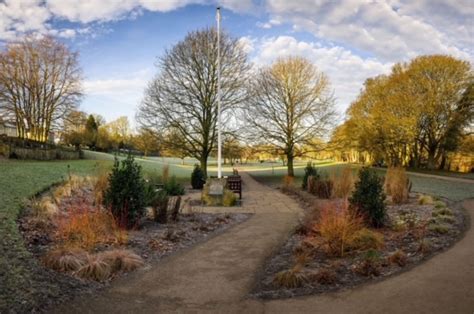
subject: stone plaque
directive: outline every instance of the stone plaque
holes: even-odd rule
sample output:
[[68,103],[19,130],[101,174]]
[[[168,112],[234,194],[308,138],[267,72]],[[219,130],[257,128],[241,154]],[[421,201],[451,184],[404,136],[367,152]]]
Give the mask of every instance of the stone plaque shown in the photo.
[[223,195],[224,189],[224,184],[222,181],[214,180],[210,182],[209,191],[209,195],[215,196],[219,196]]

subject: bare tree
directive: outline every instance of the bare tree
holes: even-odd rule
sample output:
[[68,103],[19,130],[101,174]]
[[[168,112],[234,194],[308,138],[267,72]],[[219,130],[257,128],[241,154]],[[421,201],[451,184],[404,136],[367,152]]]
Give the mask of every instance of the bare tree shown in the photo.
[[287,160],[288,176],[294,176],[293,162],[295,157],[303,153],[304,146],[310,147],[315,138],[321,138],[331,125],[335,114],[333,97],[327,77],[322,73],[309,61],[300,57],[290,57],[277,60],[273,65],[262,68],[249,85],[250,93],[246,111],[247,120],[250,125],[249,129],[253,136],[266,143],[273,145],[284,153]]
[[40,141],[46,141],[53,125],[65,117],[69,112],[75,108],[81,97],[81,72],[79,66],[77,53],[73,53],[64,45],[49,37],[39,38],[27,37],[21,41],[8,44],[5,50],[0,53],[0,111],[5,113],[12,118],[17,128],[19,138],[29,138]]
[[[165,136],[169,133],[176,133],[182,141],[171,141],[165,144],[171,147],[178,145],[192,156],[199,160],[202,168],[207,175],[207,160],[215,145],[217,134],[216,128],[217,118],[217,31],[211,28],[192,32],[170,50],[165,53],[158,63],[159,73],[149,84],[143,101],[137,113],[137,121],[141,126],[163,134],[165,139],[172,139],[174,136]],[[221,105],[223,117],[223,121],[229,121],[231,117],[230,112],[244,101],[246,96],[244,87],[249,67],[246,54],[237,40],[224,33],[221,37]]]

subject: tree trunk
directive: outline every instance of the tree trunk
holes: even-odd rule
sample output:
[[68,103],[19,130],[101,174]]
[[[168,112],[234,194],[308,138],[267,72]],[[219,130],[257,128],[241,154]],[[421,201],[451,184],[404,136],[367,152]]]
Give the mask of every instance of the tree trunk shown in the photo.
[[288,171],[287,172],[288,176],[293,177],[294,177],[294,171],[293,162],[294,156],[293,158],[292,154],[287,154],[287,167]]
[[204,177],[207,178],[207,155],[205,158],[204,156],[200,158],[200,166],[204,174]]
[[436,151],[433,149],[429,149],[428,152],[427,168],[431,170],[435,170],[436,168],[436,159],[435,154],[436,156]]

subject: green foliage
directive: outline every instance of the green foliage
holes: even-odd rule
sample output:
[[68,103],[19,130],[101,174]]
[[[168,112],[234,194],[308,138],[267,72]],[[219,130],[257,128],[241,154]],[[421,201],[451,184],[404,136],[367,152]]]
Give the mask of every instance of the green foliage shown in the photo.
[[381,249],[384,244],[384,238],[382,234],[371,230],[366,228],[363,228],[355,233],[351,241],[350,245],[351,249],[362,251],[373,249]]
[[167,213],[169,198],[167,193],[165,190],[161,190],[157,192],[156,192],[151,202],[151,205],[153,209],[154,220],[160,223],[166,223],[167,221]]
[[191,175],[191,184],[193,189],[203,189],[203,187],[205,183],[206,180],[204,172],[198,164],[196,164]]
[[308,179],[309,176],[313,176],[317,182],[318,179],[319,181],[319,175],[317,169],[313,164],[312,162],[308,162],[305,168],[304,169],[304,173],[302,185],[302,187],[305,191],[307,189]]
[[179,183],[177,181],[175,176],[172,176],[170,180],[169,178],[164,184],[164,189],[167,193],[168,195],[173,196],[185,195],[185,190],[183,186]]
[[134,227],[138,222],[140,218],[144,215],[146,202],[145,193],[145,183],[142,177],[141,168],[134,160],[133,156],[130,155],[120,163],[116,157],[112,171],[109,177],[109,186],[105,194],[104,205],[111,210],[114,217],[119,225],[129,228]]
[[364,167],[359,172],[359,181],[356,183],[354,192],[349,200],[352,208],[360,212],[371,226],[377,227],[381,227],[384,225],[386,217],[385,195],[383,191],[383,183],[381,179],[374,170]]

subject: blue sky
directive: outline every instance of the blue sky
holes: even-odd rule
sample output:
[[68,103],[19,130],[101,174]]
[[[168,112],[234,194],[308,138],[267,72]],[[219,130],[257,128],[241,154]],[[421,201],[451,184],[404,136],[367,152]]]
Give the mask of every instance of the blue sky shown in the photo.
[[215,9],[218,4],[223,7],[223,26],[232,36],[239,38],[249,55],[250,60],[258,67],[270,63],[277,57],[289,55],[301,55],[313,61],[330,79],[337,101],[337,107],[341,114],[356,97],[366,78],[388,72],[394,63],[408,60],[418,55],[439,53],[452,55],[472,62],[474,58],[474,0],[388,0],[384,1],[360,0],[302,0],[298,1],[276,0],[225,0],[219,1],[187,0],[7,0],[0,3],[0,42],[4,43],[20,38],[26,33],[50,34],[65,42],[74,50],[79,51],[84,75],[84,98],[80,110],[103,115],[108,122],[124,114],[133,122],[135,110],[141,99],[147,83],[158,71],[154,64],[164,51],[183,38],[189,31],[215,25]]

